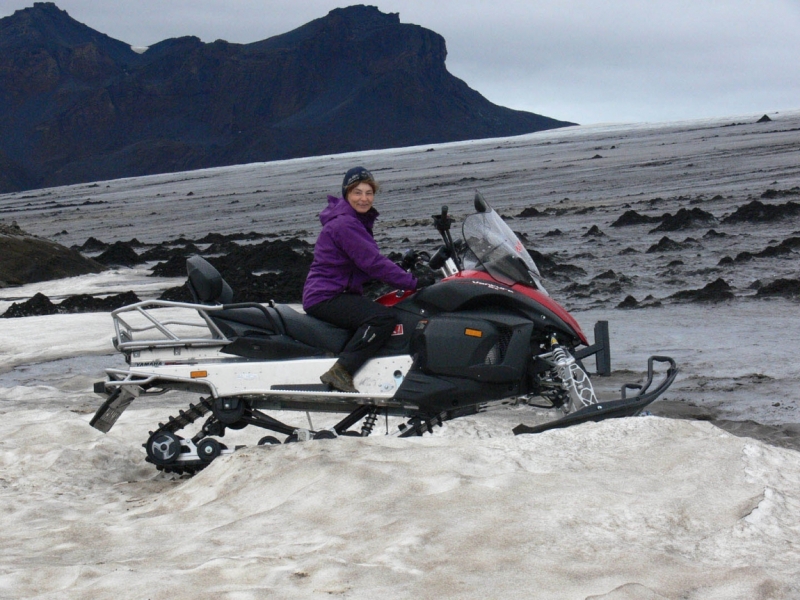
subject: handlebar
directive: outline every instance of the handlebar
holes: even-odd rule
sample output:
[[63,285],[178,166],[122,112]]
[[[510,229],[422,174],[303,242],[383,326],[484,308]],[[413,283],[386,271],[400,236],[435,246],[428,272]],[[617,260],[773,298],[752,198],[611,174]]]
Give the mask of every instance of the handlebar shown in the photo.
[[453,222],[452,218],[448,216],[448,205],[443,205],[441,210],[441,214],[432,216],[434,223],[435,228],[442,234],[447,231],[449,231],[451,226]]

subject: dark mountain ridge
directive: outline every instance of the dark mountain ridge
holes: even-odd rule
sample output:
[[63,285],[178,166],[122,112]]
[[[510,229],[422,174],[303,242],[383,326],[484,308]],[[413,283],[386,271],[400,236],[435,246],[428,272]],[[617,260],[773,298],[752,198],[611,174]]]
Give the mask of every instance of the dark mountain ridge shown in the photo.
[[371,6],[343,7],[288,33],[250,44],[204,43],[196,37],[168,38],[139,55],[125,44],[76,21],[54,4],[39,2],[0,21],[0,192],[72,183],[323,154],[522,134],[573,124],[494,105],[445,69],[446,45],[441,35],[416,25],[400,23],[398,14],[386,14]]

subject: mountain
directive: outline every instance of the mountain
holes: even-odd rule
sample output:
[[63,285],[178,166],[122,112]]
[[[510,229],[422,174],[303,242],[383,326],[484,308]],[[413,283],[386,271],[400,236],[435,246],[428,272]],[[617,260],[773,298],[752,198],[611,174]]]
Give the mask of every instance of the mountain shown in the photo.
[[494,105],[445,69],[446,41],[434,32],[413,24],[400,24],[399,14],[386,14],[371,6],[342,7],[291,32],[251,44],[205,43],[195,37],[167,39],[141,53],[76,21],[52,3],[39,2],[0,21],[0,191],[4,191],[286,158],[521,134],[573,124]]

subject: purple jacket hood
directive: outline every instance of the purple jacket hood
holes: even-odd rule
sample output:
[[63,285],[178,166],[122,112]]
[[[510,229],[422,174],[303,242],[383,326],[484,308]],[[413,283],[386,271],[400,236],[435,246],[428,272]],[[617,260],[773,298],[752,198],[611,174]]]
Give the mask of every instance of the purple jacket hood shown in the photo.
[[315,246],[314,257],[304,288],[302,305],[306,308],[344,293],[362,294],[364,282],[375,279],[402,289],[416,289],[416,278],[382,255],[373,237],[372,230],[379,213],[373,207],[365,214],[358,213],[345,199],[328,195],[328,206],[319,214],[323,227]]

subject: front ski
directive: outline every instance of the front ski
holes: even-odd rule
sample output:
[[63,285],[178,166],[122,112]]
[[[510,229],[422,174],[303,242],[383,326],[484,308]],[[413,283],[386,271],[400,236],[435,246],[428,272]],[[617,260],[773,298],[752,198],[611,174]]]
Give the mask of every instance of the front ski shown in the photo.
[[[679,371],[673,358],[658,356],[651,356],[648,360],[648,378],[644,385],[632,384],[626,384],[622,387],[620,399],[606,402],[600,402],[585,407],[575,412],[553,421],[534,426],[520,424],[512,430],[515,435],[540,433],[546,431],[559,428],[563,428],[587,422],[598,422],[606,419],[635,416],[667,390],[674,380]],[[653,362],[664,362],[670,365],[665,376],[656,388],[648,392],[654,376]],[[638,389],[639,393],[635,397],[626,398],[626,389]]]

